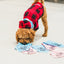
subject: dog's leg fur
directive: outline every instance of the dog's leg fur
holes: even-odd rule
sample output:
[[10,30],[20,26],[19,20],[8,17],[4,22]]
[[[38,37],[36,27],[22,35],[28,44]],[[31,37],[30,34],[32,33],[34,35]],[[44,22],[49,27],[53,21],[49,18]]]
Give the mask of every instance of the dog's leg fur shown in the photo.
[[47,14],[46,9],[44,5],[44,0],[34,0],[34,3],[39,2],[41,2],[43,4],[44,8],[44,15],[41,17],[43,25],[44,25],[44,34],[41,36],[46,37],[47,35],[48,29],[47,18]]
[[47,14],[45,6],[44,8],[44,14],[41,19],[42,19],[42,22],[44,26],[44,34],[41,36],[46,37],[47,35],[48,29],[47,18]]
[[34,0],[33,4],[37,2],[38,2],[38,0]]
[[44,14],[41,19],[42,19],[42,22],[44,26],[44,34],[41,36],[46,37],[47,36],[48,28],[47,17],[46,7],[44,5],[44,0],[41,0],[41,2],[44,7]]
[[34,0],[34,3],[39,2],[43,4],[44,4],[44,0]]

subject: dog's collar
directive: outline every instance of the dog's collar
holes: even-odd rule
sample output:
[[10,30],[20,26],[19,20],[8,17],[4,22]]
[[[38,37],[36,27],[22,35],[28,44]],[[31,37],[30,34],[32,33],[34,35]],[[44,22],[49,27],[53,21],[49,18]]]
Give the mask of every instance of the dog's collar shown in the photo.
[[27,18],[26,18],[24,19],[23,20],[23,21],[27,20],[28,21],[31,23],[31,27],[33,30],[34,27],[33,22]]

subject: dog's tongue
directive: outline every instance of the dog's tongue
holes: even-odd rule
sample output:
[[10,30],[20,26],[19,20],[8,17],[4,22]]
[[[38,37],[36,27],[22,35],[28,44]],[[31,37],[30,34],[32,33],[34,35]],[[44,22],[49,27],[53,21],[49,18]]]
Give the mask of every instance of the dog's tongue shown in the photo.
[[19,21],[19,28],[26,28],[30,29],[31,27],[31,25],[29,21],[21,21],[23,20]]

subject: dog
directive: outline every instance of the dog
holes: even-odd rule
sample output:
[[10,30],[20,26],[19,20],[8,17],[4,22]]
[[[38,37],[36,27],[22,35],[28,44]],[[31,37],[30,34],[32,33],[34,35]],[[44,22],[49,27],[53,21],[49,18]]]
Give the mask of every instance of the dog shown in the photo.
[[16,36],[17,44],[19,42],[25,45],[25,44],[30,43],[32,43],[34,39],[36,31],[37,31],[39,27],[38,21],[41,17],[42,22],[44,26],[44,34],[41,36],[46,37],[47,37],[48,28],[47,19],[47,15],[46,8],[44,4],[44,0],[35,0],[31,7],[24,13],[24,17],[23,20],[19,21],[19,28],[16,32]]

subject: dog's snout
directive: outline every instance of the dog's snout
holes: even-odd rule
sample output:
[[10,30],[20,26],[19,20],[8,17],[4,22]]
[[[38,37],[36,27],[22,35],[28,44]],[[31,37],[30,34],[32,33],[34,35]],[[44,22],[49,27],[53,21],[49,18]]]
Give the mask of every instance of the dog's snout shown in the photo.
[[26,45],[28,43],[25,42],[22,44]]

